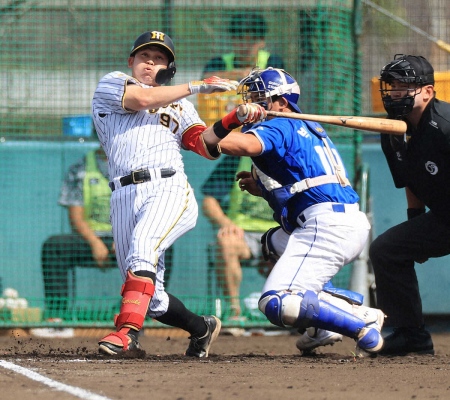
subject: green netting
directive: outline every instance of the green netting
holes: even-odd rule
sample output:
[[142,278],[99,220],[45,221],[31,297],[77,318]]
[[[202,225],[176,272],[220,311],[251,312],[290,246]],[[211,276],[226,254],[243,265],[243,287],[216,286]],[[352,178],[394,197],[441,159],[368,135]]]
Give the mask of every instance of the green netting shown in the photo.
[[[0,174],[3,178],[0,193],[0,283],[3,289],[14,288],[19,298],[26,299],[28,309],[17,309],[5,294],[0,302],[0,326],[29,326],[49,323],[50,318],[64,325],[112,325],[113,316],[119,309],[121,280],[115,266],[101,269],[79,260],[75,263],[55,261],[63,271],[64,284],[55,284],[45,300],[42,260],[43,245],[49,237],[72,232],[66,209],[58,204],[60,186],[70,166],[98,144],[90,119],[91,99],[98,81],[104,74],[114,70],[128,72],[127,59],[133,41],[142,32],[155,29],[168,33],[175,41],[177,69],[173,85],[201,78],[204,66],[211,58],[234,50],[228,27],[232,18],[238,16],[243,27],[254,24],[251,13],[263,16],[267,25],[266,48],[283,59],[286,70],[299,81],[302,92],[299,107],[308,114],[356,115],[373,113],[371,80],[395,53],[419,53],[430,59],[439,71],[448,69],[448,55],[438,49],[426,38],[388,18],[362,1],[338,0],[249,0],[245,2],[205,0],[128,1],[120,0],[71,0],[17,1],[1,0],[0,5],[0,94],[2,101],[0,112]],[[174,244],[171,256],[168,290],[181,298],[192,311],[221,313],[226,324],[262,325],[267,323],[254,309],[254,300],[265,282],[256,265],[244,266],[240,297],[245,321],[227,321],[230,301],[217,283],[217,268],[208,251],[217,231],[200,211],[197,227]],[[433,33],[448,41],[443,34],[449,11],[441,2],[432,8],[423,0],[403,0],[394,3],[386,0],[376,2],[413,25],[428,29],[428,20],[434,20]],[[361,133],[328,125],[326,129],[337,144],[355,185],[362,162],[360,155]],[[185,151],[186,170],[200,206],[203,200],[202,187],[215,164]],[[229,97],[208,99],[192,96],[191,100],[207,123],[213,122],[239,99]],[[333,280],[335,285],[348,288],[352,266],[347,266]]]

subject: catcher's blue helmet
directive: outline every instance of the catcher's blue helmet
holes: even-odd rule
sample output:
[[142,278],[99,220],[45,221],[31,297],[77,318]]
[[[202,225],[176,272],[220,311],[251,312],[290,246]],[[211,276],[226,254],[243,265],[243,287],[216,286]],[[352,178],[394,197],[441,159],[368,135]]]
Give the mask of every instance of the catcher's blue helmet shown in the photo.
[[[259,103],[267,109],[267,104],[273,96],[281,96],[287,100],[296,113],[302,113],[297,104],[300,97],[300,87],[294,78],[288,73],[282,69],[277,69],[270,67],[263,70],[255,69],[245,78],[241,81],[237,92],[243,96],[244,103],[251,102]],[[257,93],[257,96],[252,96],[251,93]]]

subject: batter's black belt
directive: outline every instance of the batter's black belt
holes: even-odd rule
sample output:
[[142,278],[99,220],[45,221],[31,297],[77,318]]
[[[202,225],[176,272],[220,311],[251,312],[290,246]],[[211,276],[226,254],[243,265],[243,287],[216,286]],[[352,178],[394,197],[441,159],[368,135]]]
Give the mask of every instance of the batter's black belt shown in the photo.
[[[167,178],[173,176],[176,172],[176,170],[172,168],[163,168],[159,169],[152,169],[154,170],[143,169],[132,171],[130,175],[122,176],[118,181],[121,187],[127,186],[131,184],[138,184],[160,178]],[[117,188],[115,182],[109,182],[109,188],[113,191]]]

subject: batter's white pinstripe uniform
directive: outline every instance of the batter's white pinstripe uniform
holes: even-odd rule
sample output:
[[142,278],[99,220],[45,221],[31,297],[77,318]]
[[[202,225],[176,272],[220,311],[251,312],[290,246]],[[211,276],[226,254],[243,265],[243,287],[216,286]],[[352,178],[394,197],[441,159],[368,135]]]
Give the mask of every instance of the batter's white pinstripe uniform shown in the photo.
[[[103,77],[100,81],[93,97],[93,118],[98,137],[109,161],[109,175],[112,179],[114,189],[111,200],[111,218],[118,262],[124,281],[128,270],[134,272],[143,270],[156,272],[155,292],[147,315],[153,318],[164,314],[168,306],[168,296],[164,289],[164,252],[182,235],[194,228],[198,214],[198,208],[193,191],[184,172],[184,165],[180,151],[182,146],[182,134],[189,128],[195,125],[204,125],[193,105],[188,100],[184,99],[156,110],[133,112],[126,111],[123,107],[123,99],[126,85],[132,83],[144,87],[148,87],[132,77],[121,72],[112,72]],[[120,178],[142,168],[148,168],[152,176],[151,181],[121,187]],[[159,171],[170,167],[176,171],[173,176],[162,178]]]

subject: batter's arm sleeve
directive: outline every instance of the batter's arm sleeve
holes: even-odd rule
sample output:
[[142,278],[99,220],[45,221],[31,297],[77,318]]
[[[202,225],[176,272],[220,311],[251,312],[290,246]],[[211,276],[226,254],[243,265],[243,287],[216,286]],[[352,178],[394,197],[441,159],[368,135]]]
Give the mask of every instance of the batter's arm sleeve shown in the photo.
[[209,148],[204,141],[203,137],[203,133],[206,129],[206,127],[202,125],[194,125],[185,131],[182,136],[182,141],[183,147],[187,150],[193,151],[202,156],[208,159],[213,160],[220,158],[221,152],[220,145],[218,144],[213,148]]

